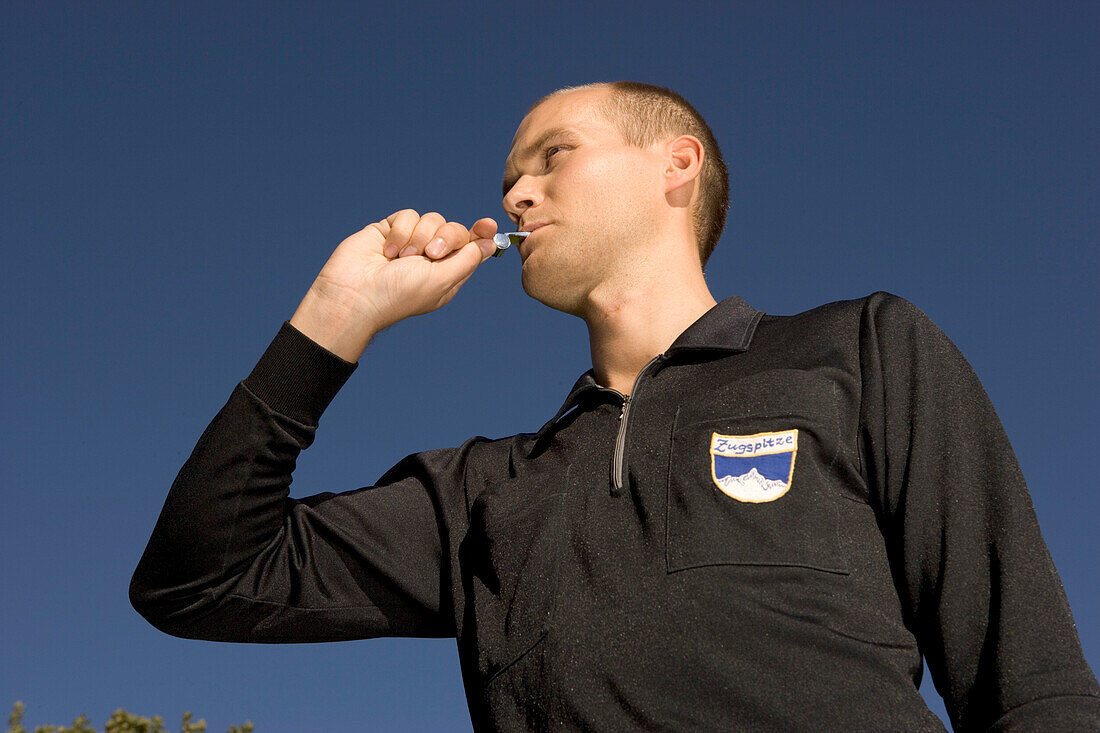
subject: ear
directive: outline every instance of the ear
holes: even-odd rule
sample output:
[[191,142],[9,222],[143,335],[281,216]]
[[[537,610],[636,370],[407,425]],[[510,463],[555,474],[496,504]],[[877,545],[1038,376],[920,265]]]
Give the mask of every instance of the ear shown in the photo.
[[[702,143],[693,135],[682,135],[666,143],[666,164],[663,174],[666,197],[675,198],[685,197],[689,200],[696,187],[691,185],[700,175],[705,152]],[[680,205],[687,205],[687,200]]]

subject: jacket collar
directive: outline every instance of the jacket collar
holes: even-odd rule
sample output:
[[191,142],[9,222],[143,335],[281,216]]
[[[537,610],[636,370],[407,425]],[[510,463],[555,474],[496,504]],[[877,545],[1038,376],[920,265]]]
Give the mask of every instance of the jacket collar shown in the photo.
[[708,349],[728,351],[734,353],[742,352],[747,350],[759,321],[764,313],[751,307],[740,296],[731,296],[716,304],[683,332],[673,343],[666,354],[683,349]]
[[[731,296],[719,302],[686,329],[672,344],[665,355],[684,350],[712,350],[736,353],[747,351],[756,328],[764,312],[752,308],[740,296]],[[563,416],[579,404],[585,396],[591,392],[605,389],[594,379],[594,372],[590,369],[577,380],[557,414],[539,430],[538,435],[541,439]]]

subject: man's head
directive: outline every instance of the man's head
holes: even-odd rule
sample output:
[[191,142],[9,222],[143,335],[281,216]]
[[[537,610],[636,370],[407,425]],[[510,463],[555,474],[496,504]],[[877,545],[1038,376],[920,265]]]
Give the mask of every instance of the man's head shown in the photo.
[[[566,284],[562,278],[593,277],[593,283],[629,266],[638,253],[630,250],[639,240],[667,235],[669,216],[683,225],[701,266],[706,262],[724,227],[728,202],[728,174],[710,129],[690,104],[670,90],[632,82],[614,82],[559,90],[535,102],[517,131],[504,169],[504,205],[511,218],[527,229],[541,224],[554,225],[541,235],[534,233],[520,252],[524,259],[524,285],[532,296],[572,313],[575,305],[546,299]],[[529,273],[529,256],[539,249],[540,239],[555,246],[537,259],[542,274]],[[583,290],[585,283],[569,282]]]
[[639,148],[683,135],[692,135],[702,143],[705,155],[698,181],[698,191],[693,211],[694,229],[699,246],[701,263],[705,264],[718,242],[725,225],[729,206],[729,191],[728,170],[710,127],[694,107],[684,98],[670,89],[638,82],[621,81],[564,88],[552,93],[535,102],[531,109],[553,96],[576,90],[592,88],[606,88],[611,92],[599,105],[601,112],[615,125],[626,142]]

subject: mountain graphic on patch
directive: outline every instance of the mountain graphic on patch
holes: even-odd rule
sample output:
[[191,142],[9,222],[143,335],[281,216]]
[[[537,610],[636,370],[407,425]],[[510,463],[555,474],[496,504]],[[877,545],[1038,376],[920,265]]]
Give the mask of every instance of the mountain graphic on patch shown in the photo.
[[789,430],[748,435],[725,435],[717,433],[712,434],[710,450],[713,483],[724,493],[740,502],[757,503],[773,501],[786,494],[790,488],[797,451],[798,430]]

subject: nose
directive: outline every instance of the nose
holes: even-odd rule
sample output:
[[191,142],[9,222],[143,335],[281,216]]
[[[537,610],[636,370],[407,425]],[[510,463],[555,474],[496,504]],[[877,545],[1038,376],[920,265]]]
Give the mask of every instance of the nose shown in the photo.
[[526,210],[538,206],[542,199],[542,194],[538,190],[533,176],[525,175],[520,178],[504,196],[503,201],[503,207],[512,219],[518,222],[520,218]]

